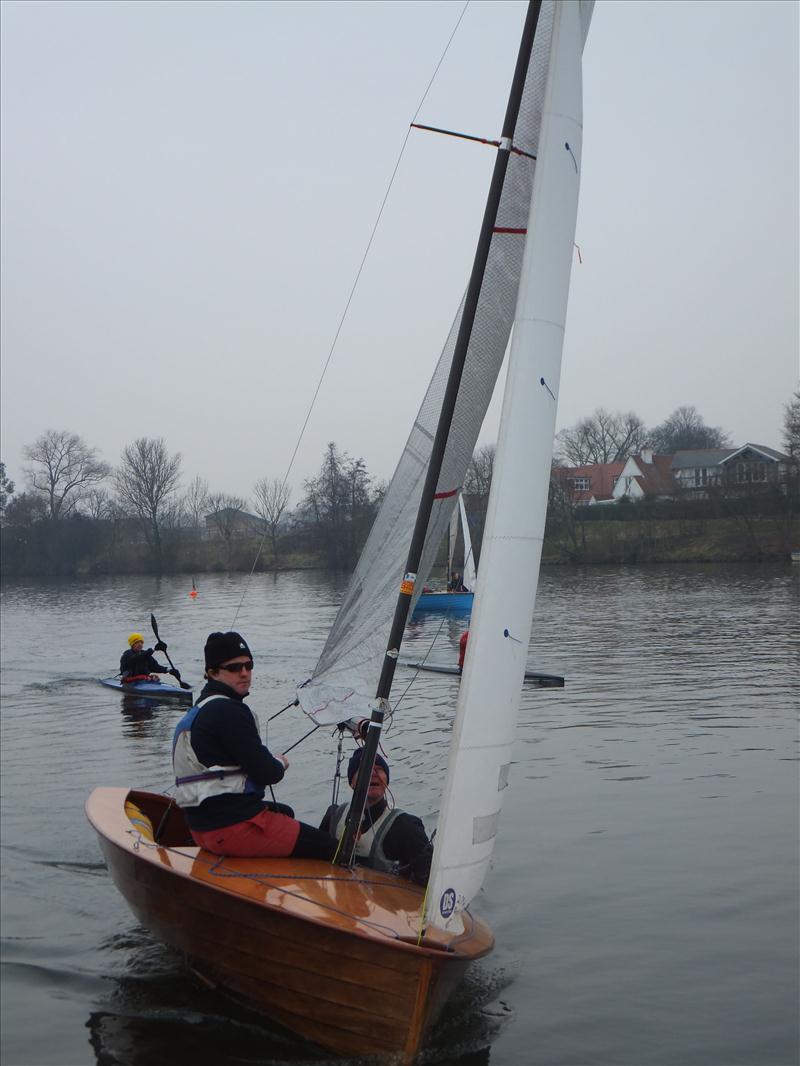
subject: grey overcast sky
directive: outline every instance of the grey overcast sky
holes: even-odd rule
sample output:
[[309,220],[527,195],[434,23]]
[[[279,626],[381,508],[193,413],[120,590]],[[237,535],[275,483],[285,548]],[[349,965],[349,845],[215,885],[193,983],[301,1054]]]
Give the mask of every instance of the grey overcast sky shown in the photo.
[[[151,2],[3,2],[2,12],[2,460],[22,487],[21,448],[49,427],[78,432],[112,464],[137,436],[161,436],[184,456],[184,483],[200,473],[214,489],[248,496],[257,477],[283,476],[410,120],[462,9],[462,2]],[[712,2],[598,0],[585,54],[585,136],[577,240],[584,260],[573,269],[558,423],[563,428],[599,407],[636,411],[651,427],[687,403],[734,438],[780,447],[783,409],[798,381],[798,6],[787,0]],[[411,136],[376,239],[289,481],[298,500],[302,478],[317,471],[327,440],[363,459],[374,476],[390,476],[468,276],[493,160],[491,148],[415,131]],[[418,120],[493,138],[498,135],[526,4],[472,0]],[[481,440],[494,440],[498,404],[493,404]]]

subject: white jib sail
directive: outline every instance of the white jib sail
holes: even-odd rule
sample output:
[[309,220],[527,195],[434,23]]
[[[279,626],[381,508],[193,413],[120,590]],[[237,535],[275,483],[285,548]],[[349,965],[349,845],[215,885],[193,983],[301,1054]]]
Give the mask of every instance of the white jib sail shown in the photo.
[[476,584],[476,570],[470,532],[463,498],[463,494],[459,494],[459,511],[461,519],[464,547],[464,564],[463,583],[467,590],[474,592]]
[[589,10],[577,0],[564,0],[556,5],[541,135],[501,421],[466,660],[459,695],[428,895],[427,923],[452,930],[462,927],[460,914],[481,887],[490,862],[511,761],[534,606],[545,520],[560,373],[562,347],[577,211],[582,135],[581,51]]
[[[448,559],[448,568],[447,575],[448,587],[454,568],[454,563],[458,532],[459,514],[459,507],[454,507],[450,521],[449,534]],[[459,500],[462,498],[459,493]]]

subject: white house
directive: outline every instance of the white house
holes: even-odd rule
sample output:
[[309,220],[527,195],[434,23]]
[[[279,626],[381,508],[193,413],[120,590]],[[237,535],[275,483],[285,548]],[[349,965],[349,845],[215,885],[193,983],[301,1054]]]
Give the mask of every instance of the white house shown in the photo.
[[613,487],[612,499],[616,501],[626,498],[631,500],[652,499],[670,499],[674,494],[674,483],[670,467],[672,457],[668,455],[656,455],[649,449],[643,449],[639,455],[628,458]]

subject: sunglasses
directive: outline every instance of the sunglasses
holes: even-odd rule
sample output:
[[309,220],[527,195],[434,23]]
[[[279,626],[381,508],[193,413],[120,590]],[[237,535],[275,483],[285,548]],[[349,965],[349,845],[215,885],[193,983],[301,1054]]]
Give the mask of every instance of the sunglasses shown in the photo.
[[220,665],[217,669],[235,673],[240,673],[243,671],[252,672],[254,665],[253,659],[249,661],[225,664]]

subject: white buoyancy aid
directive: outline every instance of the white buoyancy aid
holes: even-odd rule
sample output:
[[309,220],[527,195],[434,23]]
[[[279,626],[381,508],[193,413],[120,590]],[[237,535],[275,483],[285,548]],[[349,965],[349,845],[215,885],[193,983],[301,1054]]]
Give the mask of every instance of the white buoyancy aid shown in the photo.
[[[241,767],[217,765],[207,766],[200,761],[191,745],[191,728],[200,710],[212,700],[229,699],[225,695],[214,694],[201,700],[185,714],[176,727],[173,740],[173,763],[176,787],[175,798],[180,807],[198,807],[205,799],[225,794],[242,794],[246,792],[264,791],[249,779]],[[254,714],[250,711],[257,729],[258,724]]]
[[[382,872],[398,873],[400,867],[400,863],[387,857],[383,849],[383,840],[396,819],[403,812],[397,808],[387,809],[371,824],[369,829],[361,833],[356,845],[355,854],[371,868]],[[331,832],[339,839],[343,835],[349,804],[345,803],[337,807],[332,819]]]

